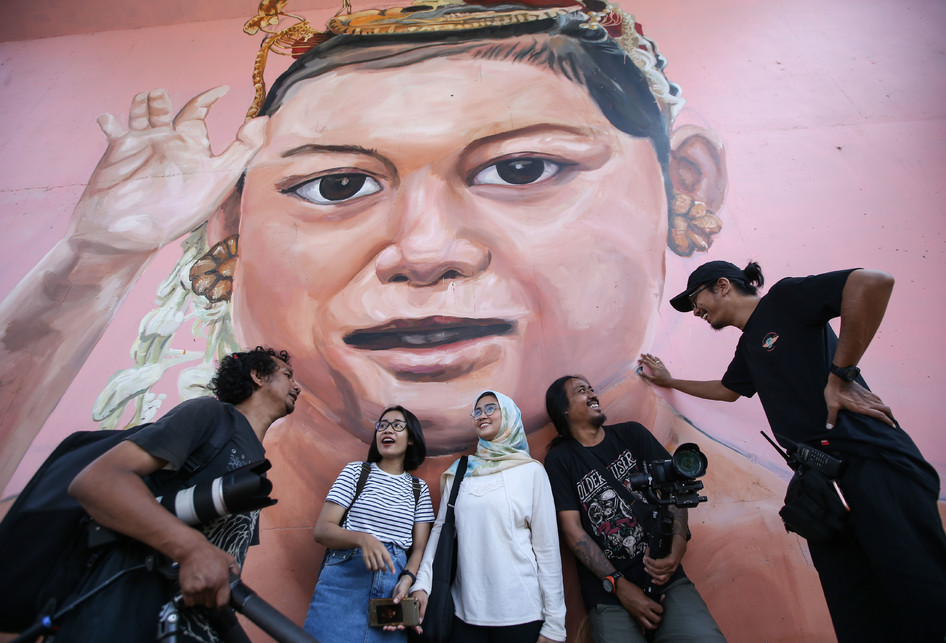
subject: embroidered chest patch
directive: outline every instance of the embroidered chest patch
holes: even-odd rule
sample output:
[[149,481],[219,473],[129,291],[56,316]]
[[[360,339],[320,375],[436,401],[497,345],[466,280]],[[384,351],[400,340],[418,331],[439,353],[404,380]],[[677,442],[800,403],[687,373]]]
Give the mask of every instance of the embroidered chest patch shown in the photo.
[[773,350],[775,344],[779,337],[778,333],[772,332],[768,332],[763,339],[762,346],[765,350],[769,351]]

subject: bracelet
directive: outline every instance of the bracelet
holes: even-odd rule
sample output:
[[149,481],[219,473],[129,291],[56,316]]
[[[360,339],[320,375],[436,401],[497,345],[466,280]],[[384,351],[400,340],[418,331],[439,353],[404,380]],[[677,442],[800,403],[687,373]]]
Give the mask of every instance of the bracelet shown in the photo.
[[412,583],[416,583],[416,578],[415,574],[410,571],[410,570],[406,568],[401,571],[398,577],[398,580],[404,576],[410,576]]

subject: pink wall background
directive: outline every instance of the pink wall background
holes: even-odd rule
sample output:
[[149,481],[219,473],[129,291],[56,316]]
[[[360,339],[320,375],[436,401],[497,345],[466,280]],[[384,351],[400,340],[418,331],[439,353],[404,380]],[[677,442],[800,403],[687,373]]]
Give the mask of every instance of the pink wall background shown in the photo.
[[[668,253],[665,296],[681,289],[689,271],[707,259],[724,258],[743,266],[748,259],[760,261],[770,285],[782,277],[856,266],[886,270],[898,279],[885,321],[861,365],[867,378],[943,477],[946,472],[946,438],[939,420],[946,409],[938,377],[946,349],[937,336],[946,307],[946,222],[942,210],[946,157],[946,82],[941,35],[946,24],[946,5],[936,0],[897,1],[813,0],[761,3],[750,0],[660,0],[626,5],[669,59],[668,76],[682,87],[688,104],[676,124],[696,123],[716,131],[726,148],[730,187],[721,216],[724,227],[709,252],[684,259]],[[106,111],[122,118],[134,92],[167,87],[177,107],[199,92],[222,83],[232,87],[209,117],[212,141],[221,150],[241,122],[251,97],[250,70],[260,38],[242,34],[242,18],[0,43],[0,222],[0,299],[5,296],[66,231],[68,219],[105,144],[94,118]],[[90,407],[112,373],[130,365],[128,354],[142,316],[151,309],[156,288],[180,253],[176,243],[164,249],[139,282],[4,488],[4,496],[17,493],[51,449],[70,431],[92,427]],[[715,334],[705,325],[663,304],[651,351],[663,357],[674,373],[697,379],[721,376],[738,337],[734,329]],[[767,426],[757,400],[713,404],[670,393],[666,399],[696,425],[786,478],[785,472],[757,432]],[[726,631],[731,640],[760,640],[762,632]],[[305,14],[319,27],[334,12],[333,8]],[[199,349],[198,342],[181,332],[174,345]],[[174,380],[161,386],[173,403]],[[9,452],[2,454],[3,466],[12,469]]]

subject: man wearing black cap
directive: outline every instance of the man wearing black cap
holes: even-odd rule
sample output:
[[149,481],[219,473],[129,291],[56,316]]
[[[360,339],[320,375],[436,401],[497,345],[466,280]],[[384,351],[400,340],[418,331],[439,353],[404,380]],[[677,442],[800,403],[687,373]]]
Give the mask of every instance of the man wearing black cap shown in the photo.
[[[758,393],[776,439],[787,449],[803,442],[845,462],[839,485],[851,511],[839,533],[826,542],[808,541],[811,557],[820,577],[837,636],[841,642],[884,640],[943,641],[946,630],[946,538],[937,507],[939,478],[880,398],[869,390],[857,366],[881,322],[895,281],[887,273],[858,269],[780,280],[764,297],[757,294],[764,281],[759,264],[752,262],[743,271],[727,261],[713,261],[700,266],[690,275],[686,289],[670,301],[676,311],[692,312],[718,330],[732,325],[742,331],[733,359],[721,381],[676,380],[657,356],[642,354],[643,377],[653,383],[707,399],[731,401]],[[827,321],[841,316],[840,336],[836,335]]]

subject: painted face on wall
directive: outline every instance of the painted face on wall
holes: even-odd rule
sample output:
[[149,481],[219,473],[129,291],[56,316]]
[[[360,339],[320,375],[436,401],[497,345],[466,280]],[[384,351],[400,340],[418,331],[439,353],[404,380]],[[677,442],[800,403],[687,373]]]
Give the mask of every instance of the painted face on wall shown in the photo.
[[295,356],[296,378],[323,411],[350,427],[367,427],[386,404],[397,403],[413,408],[424,425],[433,454],[468,446],[468,400],[484,388],[499,388],[520,401],[527,428],[547,422],[542,401],[547,380],[559,372],[580,370],[601,383],[633,370],[633,360],[645,339],[661,294],[667,205],[661,169],[649,140],[624,134],[611,125],[583,88],[549,70],[520,63],[459,57],[431,59],[405,67],[380,70],[346,67],[298,84],[269,123],[267,141],[246,173],[242,202],[241,255],[233,301],[240,339],[278,343]]

